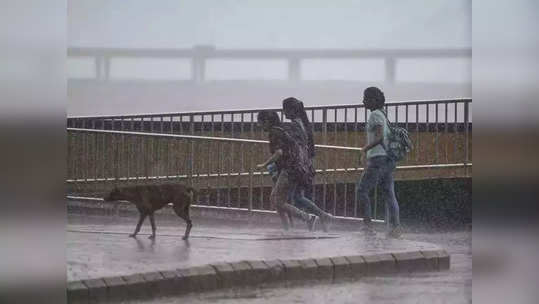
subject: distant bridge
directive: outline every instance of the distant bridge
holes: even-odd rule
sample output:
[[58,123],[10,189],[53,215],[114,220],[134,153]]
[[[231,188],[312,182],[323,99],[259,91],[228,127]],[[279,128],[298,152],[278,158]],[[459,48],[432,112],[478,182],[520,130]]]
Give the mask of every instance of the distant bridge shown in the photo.
[[81,57],[92,58],[95,63],[95,79],[104,80],[110,79],[111,61],[117,58],[188,59],[191,63],[191,76],[189,80],[198,83],[206,81],[206,62],[210,59],[256,59],[260,60],[273,59],[281,59],[287,61],[288,71],[287,81],[302,81],[301,70],[302,62],[308,59],[383,59],[385,66],[385,83],[394,83],[396,79],[396,60],[401,59],[446,59],[453,58],[470,59],[473,51],[469,48],[439,49],[353,49],[346,50],[330,49],[319,49],[315,50],[309,49],[217,49],[212,46],[196,46],[189,49],[136,49],[114,48],[85,48],[73,47],[69,48],[67,53],[69,58]]
[[[81,76],[73,73],[68,82],[68,116],[97,115],[203,111],[276,107],[284,97],[295,96],[303,100],[307,106],[348,104],[361,102],[362,89],[372,85],[381,86],[390,100],[429,100],[471,96],[471,83],[466,81],[446,82],[425,76],[421,81],[407,80],[407,75],[422,75],[422,64],[426,64],[434,73],[448,75],[451,79],[461,77],[462,72],[452,76],[446,60],[457,60],[465,69],[472,53],[471,48],[455,49],[354,49],[345,50],[333,49],[304,50],[262,49],[217,49],[211,46],[197,46],[187,49],[133,49],[111,48],[84,48],[72,47],[68,49],[68,62],[84,65],[84,72]],[[169,71],[151,78],[151,73],[159,73],[164,70]],[[244,71],[251,76],[241,77]],[[173,74],[170,79],[166,77],[168,72]],[[330,69],[332,73],[326,73],[324,68]],[[215,77],[215,73],[228,75]],[[366,69],[362,68],[364,62],[372,62],[365,65]],[[317,75],[314,79],[309,72]],[[446,63],[439,66],[438,62]]]

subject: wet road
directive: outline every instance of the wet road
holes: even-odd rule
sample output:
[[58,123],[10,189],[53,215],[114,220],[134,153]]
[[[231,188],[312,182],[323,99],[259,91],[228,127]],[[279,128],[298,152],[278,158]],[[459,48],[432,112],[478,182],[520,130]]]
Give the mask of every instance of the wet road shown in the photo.
[[240,225],[233,222],[205,222],[201,220],[196,221],[189,242],[180,239],[186,226],[178,220],[170,221],[157,218],[157,240],[153,241],[146,238],[150,232],[149,223],[145,223],[138,239],[127,238],[128,234],[132,232],[137,219],[129,217],[83,216],[69,215],[68,219],[67,246],[66,251],[68,280],[73,280],[172,269],[225,261],[288,259],[312,258],[373,253],[382,251],[386,252],[437,249],[433,244],[421,242],[420,237],[417,241],[386,239],[381,233],[376,237],[367,238],[358,232],[340,231],[331,233],[309,232],[303,227],[285,232],[273,226],[265,227],[256,222]]
[[164,298],[148,301],[136,302],[141,304],[212,303],[222,304],[251,303],[265,304],[290,303],[307,303],[311,304],[326,303],[373,303],[377,304],[396,303],[471,303],[472,283],[471,231],[459,231],[446,233],[409,233],[404,235],[405,239],[432,242],[446,249],[451,254],[451,270],[440,272],[419,273],[394,276],[365,278],[352,282],[303,286],[288,288],[270,288],[227,291],[223,291],[173,298]]

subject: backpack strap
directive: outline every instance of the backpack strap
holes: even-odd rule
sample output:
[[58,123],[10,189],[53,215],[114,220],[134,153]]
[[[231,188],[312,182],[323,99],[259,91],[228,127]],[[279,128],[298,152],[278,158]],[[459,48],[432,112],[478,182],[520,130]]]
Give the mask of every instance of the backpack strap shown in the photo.
[[[388,128],[390,133],[393,134],[393,133],[390,122],[385,112],[382,110],[377,109],[377,111],[379,111],[382,113],[386,120],[386,124]],[[384,139],[385,135],[383,131],[382,134],[382,141],[380,145],[382,146],[382,147],[386,152],[386,154],[388,154],[388,150],[384,142]],[[389,142],[389,139],[388,140]]]
[[388,118],[386,113],[382,110],[379,110],[384,116],[386,120],[387,124],[389,128],[390,133],[393,133],[393,131],[391,127],[391,123]]

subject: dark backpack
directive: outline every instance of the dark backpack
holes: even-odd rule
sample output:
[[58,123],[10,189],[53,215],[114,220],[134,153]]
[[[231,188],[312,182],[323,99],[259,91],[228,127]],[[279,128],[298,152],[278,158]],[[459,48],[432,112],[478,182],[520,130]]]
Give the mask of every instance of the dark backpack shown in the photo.
[[399,126],[392,127],[390,122],[386,114],[382,111],[386,120],[388,126],[390,130],[390,133],[388,137],[388,146],[382,145],[390,158],[397,162],[405,158],[406,155],[413,147],[412,143],[409,137],[408,132],[405,128],[397,127]]

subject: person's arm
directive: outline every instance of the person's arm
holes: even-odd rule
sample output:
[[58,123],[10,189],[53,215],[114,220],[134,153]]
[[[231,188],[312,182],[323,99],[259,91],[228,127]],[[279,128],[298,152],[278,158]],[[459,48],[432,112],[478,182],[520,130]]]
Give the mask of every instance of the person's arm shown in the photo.
[[375,125],[373,129],[375,134],[375,138],[373,142],[363,147],[363,152],[365,153],[372,148],[379,144],[382,144],[383,140],[382,127],[382,125]]
[[275,162],[276,161],[281,157],[283,153],[282,149],[277,149],[269,159],[263,163],[256,166],[259,168],[264,168],[271,163]]

